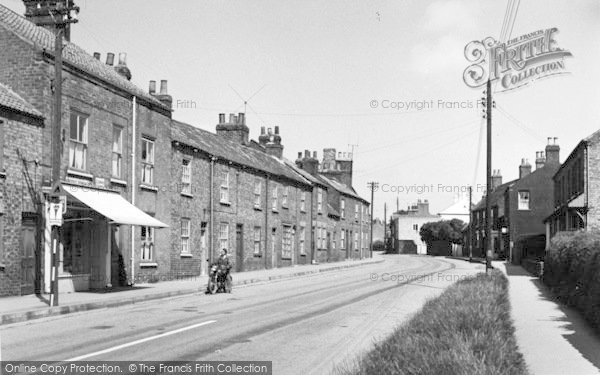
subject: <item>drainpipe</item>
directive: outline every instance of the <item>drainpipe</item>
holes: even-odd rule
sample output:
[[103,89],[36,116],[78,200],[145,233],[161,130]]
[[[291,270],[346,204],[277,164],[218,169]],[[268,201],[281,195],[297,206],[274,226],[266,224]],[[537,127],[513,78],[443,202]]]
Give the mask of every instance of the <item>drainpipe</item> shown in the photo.
[[210,187],[209,193],[210,205],[210,242],[209,257],[208,262],[209,260],[209,267],[213,262],[214,238],[214,211],[213,194],[214,186],[213,188],[214,176],[214,165],[217,157],[211,156],[210,177],[209,185]]
[[[135,177],[136,167],[135,169],[136,151],[136,132],[137,110],[137,100],[136,96],[133,96],[132,101],[132,128],[131,167],[131,202],[135,207],[135,194],[136,190],[135,185],[136,181]],[[131,229],[131,272],[130,270],[131,279],[130,284],[133,285],[135,284],[135,239],[134,227],[132,224]]]
[[[310,231],[310,237],[311,255],[311,259],[310,264],[314,264],[315,260],[314,238],[313,222],[314,208],[313,203],[314,205],[314,199],[313,195],[315,186],[314,188],[313,186],[313,190],[310,195],[311,197],[310,204],[311,208],[310,219],[309,227]],[[318,190],[317,189],[317,194],[318,194]]]
[[267,262],[268,262],[267,258],[268,240],[270,232],[268,229],[268,223],[269,201],[269,192],[268,188],[269,184],[269,175],[267,174],[265,178],[265,238],[264,261],[264,268],[267,269]]

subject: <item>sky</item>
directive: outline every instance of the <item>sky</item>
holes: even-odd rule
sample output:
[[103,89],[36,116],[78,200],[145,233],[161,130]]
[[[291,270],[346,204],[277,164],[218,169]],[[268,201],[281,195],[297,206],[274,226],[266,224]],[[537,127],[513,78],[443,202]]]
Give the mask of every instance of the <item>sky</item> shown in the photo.
[[[384,201],[389,212],[427,198],[434,214],[452,204],[456,194],[473,185],[475,202],[481,197],[485,183],[485,126],[477,103],[484,88],[469,88],[463,81],[463,72],[469,63],[464,56],[464,46],[471,41],[500,36],[508,0],[369,1],[263,0],[199,1],[183,0],[75,0],[80,7],[79,22],[72,27],[72,41],[91,53],[126,52],[134,83],[147,91],[149,81],[166,79],[174,102],[174,118],[214,132],[219,113],[245,112],[251,137],[257,140],[261,127],[280,127],[285,158],[295,160],[300,150],[316,151],[321,159],[324,147],[354,153],[354,189],[370,201],[369,181],[378,181],[380,188],[375,194],[375,216],[382,217]],[[600,0],[522,0],[517,10],[511,37],[553,27],[558,28],[557,44],[574,56],[565,60],[567,74],[536,81],[522,88],[506,92],[495,86],[492,122],[493,169],[500,169],[504,182],[516,178],[522,157],[534,165],[536,152],[544,149],[548,137],[557,137],[563,162],[579,141],[600,128],[600,71],[597,67],[600,60]],[[25,8],[20,0],[0,0],[4,4],[22,14]]]

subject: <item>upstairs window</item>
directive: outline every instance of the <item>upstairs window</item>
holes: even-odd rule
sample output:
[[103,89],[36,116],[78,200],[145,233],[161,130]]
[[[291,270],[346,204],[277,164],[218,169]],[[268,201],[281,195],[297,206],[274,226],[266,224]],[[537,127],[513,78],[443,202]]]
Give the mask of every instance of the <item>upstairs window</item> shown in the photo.
[[278,187],[276,186],[274,186],[272,193],[272,209],[273,211],[277,211],[278,209]]
[[300,206],[300,210],[303,212],[307,211],[306,210],[306,192],[302,191],[304,192],[301,192]]
[[287,186],[286,185],[283,189],[282,203],[282,207],[287,207],[288,205],[288,201],[289,187]]
[[261,181],[257,179],[255,182],[254,189],[254,206],[257,208],[259,208],[261,204],[262,182],[261,184]]
[[113,126],[112,147],[112,177],[122,178],[122,151],[123,153],[122,140],[123,128],[119,126]]
[[229,173],[230,172],[226,171],[222,173],[221,179],[220,194],[220,202],[223,203],[229,203],[229,182],[230,184],[229,177]]
[[75,114],[71,114],[70,119],[70,130],[69,153],[69,167],[81,170],[87,170],[87,158],[88,136],[88,118],[82,115]]
[[518,209],[521,210],[529,210],[530,208],[530,195],[529,191],[519,191],[518,194]]
[[142,148],[141,152],[142,166],[142,183],[152,185],[153,183],[154,156],[154,141],[146,138],[142,138]]
[[323,196],[322,189],[320,188],[318,188],[317,193],[317,210],[320,214],[322,211]]
[[355,220],[358,220],[359,210],[359,208],[358,203],[355,203],[355,207],[354,216]]
[[191,161],[188,159],[183,159],[182,162],[182,193],[187,194],[191,194]]
[[344,219],[345,217],[345,199],[343,198],[342,197],[340,202],[341,212],[341,218]]

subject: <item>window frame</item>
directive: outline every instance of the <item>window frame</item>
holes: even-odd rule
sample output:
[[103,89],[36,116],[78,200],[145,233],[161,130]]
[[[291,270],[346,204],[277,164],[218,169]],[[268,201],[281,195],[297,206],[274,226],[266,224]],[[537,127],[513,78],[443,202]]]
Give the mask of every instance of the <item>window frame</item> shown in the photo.
[[[219,225],[219,236],[218,238],[219,242],[219,247],[218,249],[219,251],[224,248],[229,252],[229,230],[230,230],[228,222],[220,222]],[[223,243],[225,243],[225,246],[223,246]]]
[[142,168],[142,174],[141,181],[143,184],[152,185],[154,184],[154,178],[155,156],[155,140],[148,137],[142,136],[141,140],[142,144],[140,155]]
[[181,230],[180,234],[181,238],[181,245],[180,250],[181,254],[191,254],[191,250],[190,246],[191,240],[191,219],[187,218],[181,218]]
[[[155,253],[154,248],[155,234],[154,232],[155,228],[151,227],[144,226],[140,226],[140,237],[141,241],[140,252],[141,250],[140,257],[140,261],[153,261]],[[143,234],[145,230],[146,235]],[[147,254],[150,256],[145,256]]]
[[192,193],[192,160],[188,158],[182,158],[182,172],[181,183],[182,185],[181,189],[181,193],[191,195]]
[[262,247],[262,243],[261,234],[262,230],[260,226],[255,226],[253,230],[253,253],[256,257],[257,256],[261,254]]
[[[520,211],[526,211],[530,210],[531,195],[529,190],[521,190],[517,192],[517,209]],[[527,194],[527,196],[526,200],[522,198],[522,194]],[[526,201],[526,207],[523,206]]]
[[[88,153],[89,127],[89,116],[78,112],[71,112],[70,116],[69,133],[69,167],[76,170],[87,171],[88,167],[87,159]],[[76,159],[77,151],[77,146],[81,146],[81,150],[83,154],[82,161],[82,165],[75,165],[77,158]],[[73,118],[76,118],[76,131],[75,138],[73,135]],[[83,124],[83,134],[81,134],[81,119],[86,120]]]
[[230,198],[229,194],[230,184],[230,171],[228,170],[226,171],[222,171],[221,174],[221,179],[220,190],[219,199],[220,203],[226,204],[230,204]]
[[[123,164],[123,137],[124,129],[122,125],[113,124],[113,132],[112,137],[113,135],[112,146],[112,160],[111,173],[112,177],[118,178],[122,178]],[[118,150],[115,150],[115,131],[119,131],[119,141]],[[118,171],[115,174],[115,156],[116,158]]]

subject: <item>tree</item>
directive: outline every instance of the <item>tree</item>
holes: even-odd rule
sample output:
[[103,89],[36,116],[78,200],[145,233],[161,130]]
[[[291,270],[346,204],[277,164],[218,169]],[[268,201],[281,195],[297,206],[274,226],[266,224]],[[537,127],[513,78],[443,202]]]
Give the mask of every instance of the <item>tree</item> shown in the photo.
[[422,241],[426,243],[428,248],[436,241],[446,241],[452,244],[462,244],[463,240],[462,231],[464,227],[465,223],[458,219],[453,219],[451,220],[442,220],[435,222],[431,222],[424,224],[421,228],[419,233]]

